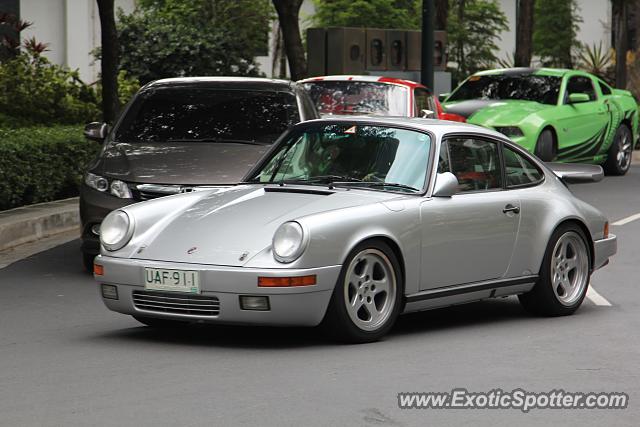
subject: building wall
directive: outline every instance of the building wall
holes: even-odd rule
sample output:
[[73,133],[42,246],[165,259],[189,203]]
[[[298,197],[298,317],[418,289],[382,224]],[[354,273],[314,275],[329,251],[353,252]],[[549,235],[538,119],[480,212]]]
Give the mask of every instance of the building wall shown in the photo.
[[[579,30],[577,36],[578,40],[584,44],[590,46],[601,43],[604,48],[611,48],[611,4],[610,0],[578,0],[578,12],[584,21],[579,24]],[[515,50],[516,6],[518,0],[499,0],[500,7],[507,17],[508,21],[509,30],[500,35],[501,39],[497,44],[499,48],[499,52],[496,56],[504,59],[511,58]]]
[[[22,33],[23,38],[35,37],[39,42],[48,43],[49,52],[44,53],[52,62],[67,66],[72,69],[78,69],[82,80],[89,83],[97,80],[100,68],[100,61],[94,61],[91,51],[100,46],[100,24],[97,4],[95,0],[20,0],[20,18],[34,24]],[[135,0],[115,0],[116,8],[121,8],[128,13],[132,12],[135,6]]]

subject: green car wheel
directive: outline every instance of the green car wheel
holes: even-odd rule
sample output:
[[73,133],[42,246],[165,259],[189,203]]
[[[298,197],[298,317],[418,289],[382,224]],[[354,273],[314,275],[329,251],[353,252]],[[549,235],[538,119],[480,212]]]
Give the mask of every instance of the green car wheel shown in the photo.
[[536,143],[535,150],[535,155],[545,162],[549,162],[553,161],[556,157],[557,153],[557,149],[553,134],[551,130],[545,129],[540,135]]
[[612,175],[625,175],[629,169],[631,164],[633,148],[631,131],[629,129],[626,125],[622,125],[617,129],[614,140],[609,149],[607,159],[603,166],[605,173]]

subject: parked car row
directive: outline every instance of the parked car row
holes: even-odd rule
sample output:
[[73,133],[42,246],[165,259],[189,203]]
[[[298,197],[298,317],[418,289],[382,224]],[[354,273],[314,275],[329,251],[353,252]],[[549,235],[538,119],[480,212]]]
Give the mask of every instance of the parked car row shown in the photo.
[[165,79],[148,84],[139,91],[112,129],[101,123],[88,124],[85,135],[104,144],[101,154],[88,169],[81,190],[82,247],[84,266],[91,271],[94,257],[99,253],[99,226],[110,211],[129,204],[162,196],[211,188],[220,188],[237,183],[287,128],[299,122],[325,117],[351,115],[397,116],[433,118],[476,124],[502,133],[544,161],[584,162],[602,164],[607,173],[621,175],[630,168],[632,151],[638,138],[638,108],[630,92],[612,88],[600,79],[587,73],[567,70],[515,68],[482,72],[472,75],[450,94],[442,94],[443,105],[429,89],[419,83],[395,78],[372,76],[324,76],[307,79],[296,83],[282,80],[247,78],[189,78]]
[[565,184],[602,180],[601,166],[548,163],[553,160],[603,163],[608,173],[626,174],[638,132],[638,109],[630,93],[613,89],[592,75],[564,70],[511,69],[474,74],[440,102],[426,87],[406,80],[367,76],[324,76],[296,82],[249,78],[186,78],[159,80],[142,87],[112,128],[98,122],[87,126],[85,135],[105,145],[87,172],[81,194],[83,257],[87,269],[93,268],[105,306],[154,327],[209,323],[323,326],[333,335],[348,342],[369,342],[383,337],[401,313],[515,294],[530,312],[554,316],[574,313],[585,297],[592,271],[605,265],[616,250],[616,237],[608,233],[608,220],[594,208],[575,198]]

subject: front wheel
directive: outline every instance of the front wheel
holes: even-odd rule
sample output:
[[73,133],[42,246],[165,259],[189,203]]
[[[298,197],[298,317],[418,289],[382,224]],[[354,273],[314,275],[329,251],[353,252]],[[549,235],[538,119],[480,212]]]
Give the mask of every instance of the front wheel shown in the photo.
[[633,147],[632,140],[632,135],[630,129],[625,125],[621,125],[617,130],[612,143],[607,154],[607,159],[603,165],[604,172],[610,175],[625,175],[628,171],[631,164]]
[[390,330],[401,310],[403,287],[402,277],[399,263],[394,253],[388,245],[381,241],[373,240],[359,245],[351,252],[343,266],[334,290],[328,310],[323,321],[323,327],[328,334],[341,341],[355,343],[373,342],[379,340]]
[[553,132],[549,129],[544,129],[541,133],[537,140],[535,148],[535,155],[543,161],[546,162],[551,162],[556,158],[557,154],[557,148],[555,143],[554,138]]
[[518,297],[526,310],[534,314],[549,316],[559,316],[572,314],[579,308],[586,294],[590,279],[590,250],[585,236],[581,229],[575,225],[569,224],[560,227],[554,232],[549,242],[542,264],[539,280],[531,291]]

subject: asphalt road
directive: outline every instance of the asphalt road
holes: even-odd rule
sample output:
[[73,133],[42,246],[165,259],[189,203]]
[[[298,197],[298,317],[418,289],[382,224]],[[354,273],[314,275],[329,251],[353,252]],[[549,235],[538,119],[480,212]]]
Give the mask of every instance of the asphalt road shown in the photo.
[[[639,254],[640,220],[611,228],[619,237],[619,253],[608,266],[594,275],[591,284],[612,306],[599,306],[588,300],[573,317],[547,319],[533,318],[523,311],[514,297],[405,316],[383,342],[364,345],[338,345],[328,341],[317,331],[308,329],[246,328],[214,327],[159,332],[142,326],[131,318],[108,311],[101,302],[92,278],[81,270],[78,241],[56,247],[0,269],[0,426],[123,426],[127,425],[220,426],[240,425],[291,426],[530,425],[637,425],[640,414],[640,299],[637,280]],[[518,410],[472,410],[398,409],[397,392],[444,392],[461,387],[474,391],[523,389],[538,392],[559,389],[570,391],[618,391],[630,394],[627,410],[533,410],[525,414]],[[613,222],[640,212],[640,167],[635,165],[628,176],[574,187],[576,194],[603,210]]]

